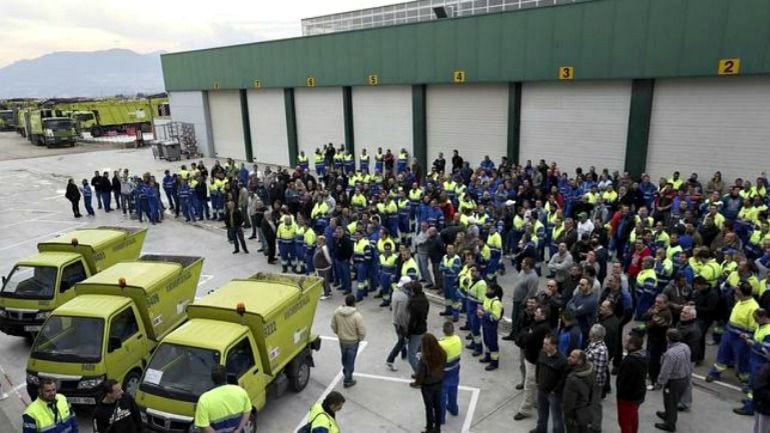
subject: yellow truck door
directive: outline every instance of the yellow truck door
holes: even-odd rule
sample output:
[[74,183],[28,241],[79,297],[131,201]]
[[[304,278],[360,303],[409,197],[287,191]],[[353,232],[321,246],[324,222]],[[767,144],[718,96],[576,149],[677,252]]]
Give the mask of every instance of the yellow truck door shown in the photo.
[[228,378],[231,383],[237,381],[238,385],[245,389],[256,407],[263,407],[265,399],[265,385],[267,384],[262,383],[264,377],[257,366],[258,364],[255,360],[255,346],[251,336],[245,336],[231,346],[227,351],[225,364]]
[[141,375],[141,371],[131,371],[135,366],[140,365],[142,358],[146,352],[145,344],[147,340],[144,333],[140,331],[134,308],[130,306],[115,314],[110,320],[108,331],[108,340],[106,362],[108,376],[122,381],[124,390],[132,395],[136,393]]

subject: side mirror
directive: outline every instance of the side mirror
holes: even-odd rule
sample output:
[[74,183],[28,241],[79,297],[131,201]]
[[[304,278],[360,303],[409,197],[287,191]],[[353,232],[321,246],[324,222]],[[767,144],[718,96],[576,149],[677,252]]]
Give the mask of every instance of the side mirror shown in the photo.
[[108,341],[108,353],[114,352],[116,350],[122,347],[122,343],[120,338],[118,337],[110,337]]

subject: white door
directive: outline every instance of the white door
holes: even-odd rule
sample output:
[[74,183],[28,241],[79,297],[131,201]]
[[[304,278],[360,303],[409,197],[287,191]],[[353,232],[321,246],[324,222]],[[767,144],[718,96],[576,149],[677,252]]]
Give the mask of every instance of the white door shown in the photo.
[[327,88],[318,87],[314,88],[295,88],[295,109],[298,145],[298,152],[303,150],[311,162],[316,148],[320,148],[324,145],[331,142],[337,147],[344,142],[344,114],[342,92],[341,87],[333,87]]
[[213,134],[215,156],[221,159],[228,158],[232,158],[236,160],[245,161],[245,147],[243,133],[243,122],[241,109],[240,96],[238,91],[209,91],[209,109]]
[[284,93],[284,89],[265,89],[261,90],[249,90],[247,93],[253,157],[255,162],[261,164],[274,164],[284,166],[289,166],[289,155]]
[[194,130],[198,148],[201,152],[205,152],[207,156],[212,156],[209,146],[208,137],[209,132],[207,128],[206,115],[204,105],[203,92],[199,91],[186,91],[182,92],[169,92],[169,102],[171,110],[172,121],[190,123],[194,125]]
[[431,167],[433,161],[441,151],[448,162],[447,170],[451,170],[451,159],[453,150],[457,149],[464,160],[470,163],[471,167],[478,167],[486,154],[497,164],[507,152],[508,108],[508,84],[493,84],[491,85],[442,85],[428,86],[426,100],[427,122],[427,166]]
[[573,175],[576,167],[582,167],[585,173],[591,165],[599,172],[606,167],[611,173],[616,170],[622,172],[624,167],[631,94],[631,81],[601,81],[571,82],[555,81],[524,83],[522,89],[520,144],[520,162],[524,165],[528,159],[535,165],[543,158],[549,164],[555,160],[562,171]]
[[646,171],[656,180],[660,177],[670,177],[674,171],[680,171],[682,178],[688,178],[692,172],[698,173],[703,186],[717,170],[721,171],[724,181],[731,182],[738,177],[749,180],[753,183],[760,173],[767,170],[770,157],[770,76],[746,76],[659,80],[655,81]]
[[412,105],[412,86],[373,86],[371,87],[354,87],[352,91],[352,102],[355,144],[357,161],[362,149],[366,149],[372,164],[378,147],[382,147],[384,152],[389,147],[396,156],[401,148],[405,148],[409,154],[413,156],[413,128]]

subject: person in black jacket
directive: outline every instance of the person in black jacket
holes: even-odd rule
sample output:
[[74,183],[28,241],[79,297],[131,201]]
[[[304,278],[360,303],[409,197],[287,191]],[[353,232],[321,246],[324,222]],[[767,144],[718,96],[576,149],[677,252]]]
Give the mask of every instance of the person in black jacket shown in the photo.
[[233,239],[234,249],[233,254],[239,253],[239,243],[247,255],[249,252],[246,245],[242,227],[244,221],[243,216],[240,210],[233,201],[228,201],[226,206],[227,208],[225,215],[225,222],[229,233],[229,237]]
[[95,409],[93,415],[93,429],[94,433],[139,433],[142,431],[140,413],[138,408],[134,400],[129,393],[124,392],[121,385],[113,379],[107,379],[102,384],[104,396]]
[[[543,339],[551,332],[551,328],[548,318],[548,308],[543,306],[537,306],[534,311],[532,322],[518,332],[516,343],[521,349],[521,355],[525,361],[525,366],[526,372],[523,376],[523,382],[524,396],[518,412],[513,416],[516,421],[529,417],[531,412],[534,407],[537,388],[536,377],[536,367],[543,345]],[[527,303],[535,302],[532,297]]]
[[121,184],[119,176],[119,169],[113,172],[111,184],[111,189],[115,199],[117,209],[121,209],[120,200],[121,188]]
[[570,369],[565,381],[563,396],[564,420],[567,433],[587,433],[590,428],[595,431],[597,426],[592,425],[593,421],[591,409],[593,403],[596,403],[596,399],[601,399],[600,392],[597,388],[595,367],[587,359],[585,352],[581,350],[573,350],[567,359]]
[[[691,362],[695,362],[699,347],[701,337],[701,333],[696,321],[697,311],[693,305],[685,305],[680,312],[680,318],[679,322],[676,326],[680,333],[682,338],[682,342],[686,344],[690,349],[691,357]],[[679,410],[688,411],[692,403],[692,382],[690,381],[683,395],[679,405]]]
[[553,432],[562,432],[564,427],[562,404],[563,389],[568,367],[566,357],[558,350],[558,338],[551,333],[543,339],[543,349],[539,355],[536,370],[536,374],[538,390],[538,415],[536,433],[548,433],[549,416],[553,425]]
[[638,432],[639,419],[638,415],[639,407],[644,401],[646,393],[646,375],[648,367],[647,353],[642,350],[643,339],[635,335],[628,335],[624,346],[628,353],[622,360],[616,381],[617,414],[620,433],[634,433]]
[[102,209],[102,197],[99,191],[99,186],[101,182],[101,176],[98,170],[95,170],[94,175],[91,180],[91,185],[93,189],[96,194],[98,209]]
[[350,261],[353,255],[353,243],[349,236],[347,236],[342,226],[336,226],[334,233],[334,247],[331,251],[335,262],[335,271],[338,273],[342,291],[346,295],[352,292],[351,281]]
[[407,352],[408,360],[415,373],[418,371],[419,363],[417,354],[420,350],[422,337],[427,331],[427,320],[429,309],[429,302],[423,291],[421,284],[417,282],[412,282],[408,289],[413,293],[407,305],[407,309],[409,316],[409,320],[407,330]]
[[66,189],[65,196],[71,203],[72,207],[73,215],[76,219],[82,217],[79,211],[79,203],[81,196],[80,192],[78,188],[73,179],[69,179]]
[[755,423],[754,428],[754,432],[765,432],[770,430],[770,359],[758,372],[752,383],[752,387],[754,410]]
[[109,176],[109,172],[105,171],[102,176],[97,177],[97,185],[95,188],[96,192],[101,196],[101,202],[106,213],[112,211],[111,205],[112,185]]
[[261,223],[261,229],[264,236],[267,250],[266,254],[268,258],[268,264],[277,264],[276,253],[276,226],[274,218],[275,212],[271,208],[266,208]]
[[426,427],[423,433],[440,433],[441,429],[442,405],[441,401],[444,372],[447,356],[445,352],[441,347],[433,334],[427,333],[421,337],[421,345],[423,349],[423,355],[419,361],[418,368],[415,375],[415,381],[409,385],[414,388],[421,388],[421,392],[426,412]]
[[716,289],[712,288],[706,280],[702,276],[698,276],[693,279],[693,287],[695,291],[694,300],[698,318],[697,321],[701,333],[697,353],[694,360],[697,366],[703,362],[705,355],[705,340],[708,330],[718,317],[719,313],[720,296]]

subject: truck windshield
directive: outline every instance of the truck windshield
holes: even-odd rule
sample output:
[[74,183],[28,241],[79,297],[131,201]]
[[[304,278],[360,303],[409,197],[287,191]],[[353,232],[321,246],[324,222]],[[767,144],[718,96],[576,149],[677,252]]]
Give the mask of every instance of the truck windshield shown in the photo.
[[210,377],[212,368],[220,363],[220,353],[213,350],[163,343],[156,350],[146,371],[141,386],[143,391],[149,392],[154,394],[187,401],[195,402],[201,394],[214,387]]
[[72,120],[68,119],[57,119],[53,120],[45,120],[44,122],[46,128],[54,130],[64,130],[73,128],[73,124]]
[[94,119],[94,114],[92,113],[75,113],[73,116],[74,119],[78,121],[89,121]]
[[16,265],[7,278],[2,289],[2,296],[29,299],[52,299],[53,297],[57,273],[57,268],[48,266],[40,266]]
[[3,110],[1,111],[0,112],[0,119],[2,119],[6,121],[11,121],[13,118],[13,112],[9,110]]
[[53,315],[47,319],[35,341],[32,351],[32,357],[45,360],[69,362],[95,363],[100,361],[104,326],[103,320],[98,318]]

